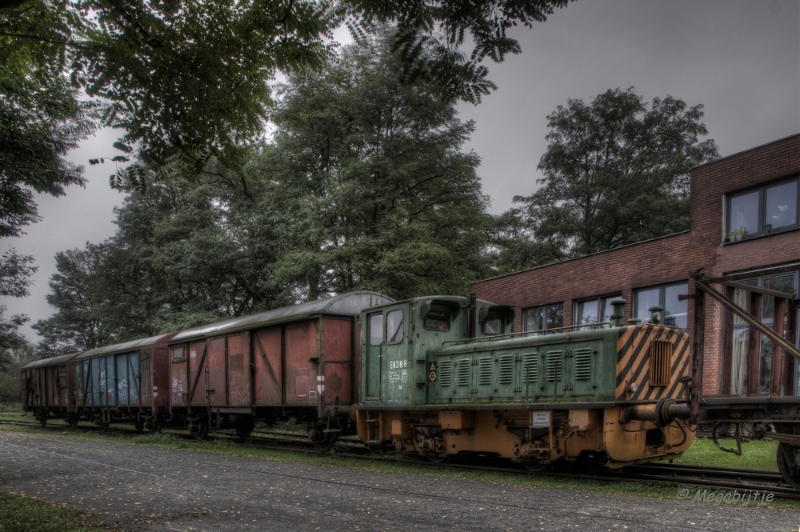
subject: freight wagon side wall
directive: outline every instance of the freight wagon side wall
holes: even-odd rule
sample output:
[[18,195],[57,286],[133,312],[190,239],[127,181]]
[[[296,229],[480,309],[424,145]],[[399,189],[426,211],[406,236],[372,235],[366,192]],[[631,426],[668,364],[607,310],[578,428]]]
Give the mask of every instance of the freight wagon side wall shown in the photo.
[[324,366],[324,402],[328,404],[349,404],[353,402],[353,372],[354,366],[353,331],[354,318],[339,318],[327,317],[322,320],[323,324],[323,335],[324,345],[322,349]]

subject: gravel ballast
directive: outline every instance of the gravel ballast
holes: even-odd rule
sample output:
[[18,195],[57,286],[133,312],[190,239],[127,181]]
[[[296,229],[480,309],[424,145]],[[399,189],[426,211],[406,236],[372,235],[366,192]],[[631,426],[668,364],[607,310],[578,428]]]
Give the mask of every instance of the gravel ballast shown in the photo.
[[668,500],[562,489],[535,489],[505,484],[427,475],[400,474],[212,454],[114,442],[79,440],[52,435],[0,433],[0,490],[32,496],[85,510],[109,528],[134,531],[192,530],[213,532],[243,530],[275,531],[294,530],[411,530],[450,529],[473,530],[631,530],[798,531],[800,513],[774,508],[692,502],[693,492],[684,500]]

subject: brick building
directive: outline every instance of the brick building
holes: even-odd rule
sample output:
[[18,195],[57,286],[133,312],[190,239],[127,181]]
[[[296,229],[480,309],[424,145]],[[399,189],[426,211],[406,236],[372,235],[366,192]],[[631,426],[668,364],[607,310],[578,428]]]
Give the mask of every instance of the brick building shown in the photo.
[[[709,276],[748,273],[740,282],[795,294],[795,302],[785,308],[800,321],[797,296],[800,283],[800,133],[691,169],[691,227],[689,231],[474,283],[470,289],[480,298],[517,308],[517,329],[526,331],[607,322],[611,311],[609,301],[621,297],[627,301],[626,318],[648,319],[650,306],[663,305],[667,323],[678,325],[692,333],[693,306],[677,296],[695,291],[689,274],[701,268]],[[706,298],[703,395],[800,395],[798,366],[788,354],[778,361],[772,359],[772,342],[752,333],[746,324],[723,309],[720,304]],[[769,324],[776,322],[774,298],[767,296],[749,300],[746,291],[729,288],[727,295]]]

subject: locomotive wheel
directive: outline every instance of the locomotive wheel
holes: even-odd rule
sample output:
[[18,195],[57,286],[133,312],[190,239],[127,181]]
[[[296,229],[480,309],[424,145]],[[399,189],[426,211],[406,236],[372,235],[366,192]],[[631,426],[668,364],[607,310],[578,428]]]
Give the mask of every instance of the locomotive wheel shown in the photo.
[[193,423],[190,432],[194,438],[198,441],[205,440],[208,434],[208,425],[206,419],[201,419],[195,423]]
[[323,437],[319,439],[311,438],[312,443],[314,447],[318,452],[323,453],[330,451],[334,447],[339,435],[335,433],[323,433]]
[[446,463],[450,461],[452,457],[451,455],[440,456],[433,454],[431,455],[425,455],[428,461],[434,464],[442,464]]
[[548,464],[543,464],[535,462],[527,462],[523,461],[522,464],[525,469],[531,472],[535,472],[537,473],[544,472],[549,470],[553,467],[552,463]]
[[778,469],[785,481],[789,484],[796,490],[800,490],[800,463],[797,462],[800,460],[800,446],[795,446],[785,443],[780,443],[777,450],[777,461]]
[[143,432],[144,428],[144,421],[140,419],[138,419],[134,421],[134,426],[137,433],[139,433]]
[[238,417],[235,423],[235,429],[237,433],[239,441],[243,443],[248,439],[252,431],[255,427],[255,421],[252,417],[248,416],[244,417]]

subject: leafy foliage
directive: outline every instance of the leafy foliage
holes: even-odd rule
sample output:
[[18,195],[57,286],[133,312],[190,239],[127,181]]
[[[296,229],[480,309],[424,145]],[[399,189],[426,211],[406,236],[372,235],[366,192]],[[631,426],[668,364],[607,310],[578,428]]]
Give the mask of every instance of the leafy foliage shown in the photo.
[[0,237],[19,236],[24,226],[39,220],[32,191],[59,196],[64,195],[64,188],[71,184],[83,185],[82,168],[65,161],[61,158],[93,129],[94,105],[78,102],[78,90],[71,86],[62,72],[66,59],[63,43],[70,36],[69,19],[64,7],[51,6],[43,2],[32,2],[17,9],[0,9]]
[[20,369],[26,364],[39,358],[33,345],[22,339],[14,348],[0,351],[0,404],[7,403],[18,402],[21,396],[20,383]]
[[331,62],[319,72],[293,76],[273,117],[277,127],[275,148],[264,152],[265,173],[276,183],[273,211],[280,212],[292,240],[291,249],[276,266],[282,278],[295,283],[301,295],[313,299],[327,293],[340,293],[356,289],[372,289],[402,298],[423,294],[464,292],[468,281],[488,270],[482,250],[491,221],[485,212],[489,200],[480,193],[480,181],[475,171],[480,161],[476,154],[459,151],[475,127],[472,122],[461,123],[453,106],[437,99],[436,88],[422,80],[411,83],[404,80],[403,64],[394,50],[392,33],[384,38],[345,50],[340,61]]
[[[14,248],[11,248],[0,257],[0,296],[11,297],[24,297],[29,294],[28,289],[30,285],[30,276],[38,269],[32,265],[33,261],[33,256],[19,255]],[[4,318],[6,307],[0,304],[0,350],[16,348],[25,343],[24,337],[18,331],[18,327],[29,321],[28,317],[24,315],[15,315],[10,318]]]
[[548,117],[550,132],[547,136],[549,145],[538,166],[545,176],[536,182],[544,186],[528,197],[515,196],[515,201],[524,205],[514,211],[526,228],[527,250],[535,249],[532,264],[563,260],[689,229],[689,169],[719,156],[714,140],[698,141],[708,131],[700,121],[703,115],[702,105],[688,107],[683,101],[672,97],[654,98],[650,106],[630,88],[610,90],[598,96],[588,105],[581,100],[569,100],[566,107],[560,106]]
[[[387,38],[360,49],[352,47],[322,69],[292,77],[274,114],[276,142],[253,147],[232,164],[212,155],[193,167],[179,161],[159,168],[137,163],[135,181],[121,175],[119,184],[130,193],[117,213],[117,233],[104,243],[58,254],[58,274],[52,278],[49,302],[59,310],[56,315],[35,325],[45,339],[40,348],[63,351],[153,335],[356,289],[374,289],[400,298],[426,293],[464,292],[469,281],[489,270],[483,250],[491,223],[475,169],[480,161],[476,155],[459,151],[474,125],[460,122],[453,105],[441,102],[426,82],[402,83],[402,67]],[[142,189],[136,185],[142,179],[153,184]]]

